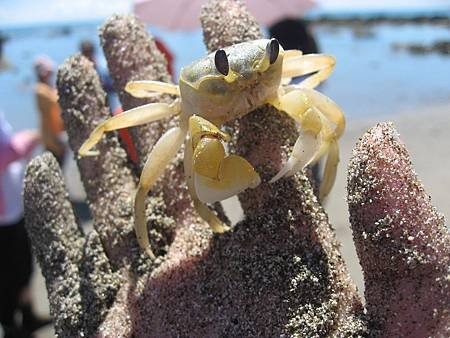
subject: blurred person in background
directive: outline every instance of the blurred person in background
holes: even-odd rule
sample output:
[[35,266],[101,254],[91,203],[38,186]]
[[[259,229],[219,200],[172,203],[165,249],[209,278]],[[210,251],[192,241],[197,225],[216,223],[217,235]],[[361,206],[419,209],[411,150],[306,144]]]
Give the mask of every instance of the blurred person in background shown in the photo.
[[[270,37],[276,38],[285,50],[297,49],[302,51],[304,54],[319,53],[319,49],[315,39],[305,21],[301,19],[283,19],[270,27],[269,30]],[[292,83],[299,83],[304,77],[293,78]]]
[[62,166],[64,159],[66,147],[64,140],[64,130],[60,106],[59,107],[57,92],[53,85],[52,80],[54,73],[55,66],[53,61],[47,56],[38,56],[34,62],[34,67],[37,79],[37,83],[35,87],[35,94],[37,107],[40,115],[40,121],[42,141],[45,149],[51,152],[55,157],[60,165]]
[[7,37],[5,36],[0,32],[0,71],[8,70],[8,69],[12,68],[8,61],[5,58],[3,54],[3,46],[6,41],[7,41]]
[[[118,96],[114,89],[114,84],[112,79],[109,74],[108,70],[104,67],[99,67],[96,58],[96,53],[94,44],[89,40],[83,40],[80,44],[80,53],[92,62],[99,76],[103,89],[107,95],[108,104],[110,108],[112,115],[122,114],[123,110],[120,104]],[[137,151],[132,140],[132,138],[127,128],[123,128],[118,131],[121,139],[132,162],[138,164],[138,158]]]
[[156,37],[154,37],[154,39],[156,46],[159,50],[164,56],[167,61],[167,69],[169,73],[172,77],[173,79],[174,73],[173,65],[174,61],[174,57],[173,54],[162,40]]
[[[33,264],[30,243],[24,225],[24,212],[22,199],[23,179],[26,162],[29,158],[33,150],[40,141],[40,134],[35,130],[26,130],[14,133],[0,111],[0,269],[1,273],[0,282],[0,325],[3,330],[4,337],[31,337],[32,332],[51,322],[49,318],[40,318],[33,313],[32,298],[30,287],[30,282]],[[21,321],[17,321],[16,313],[20,313]]]
[[111,112],[115,112],[116,110],[120,109],[120,104],[117,93],[115,92],[114,85],[113,81],[106,67],[102,66],[97,61],[95,44],[89,40],[83,40],[80,44],[80,53],[92,62],[98,74],[103,88],[107,95],[108,103]]

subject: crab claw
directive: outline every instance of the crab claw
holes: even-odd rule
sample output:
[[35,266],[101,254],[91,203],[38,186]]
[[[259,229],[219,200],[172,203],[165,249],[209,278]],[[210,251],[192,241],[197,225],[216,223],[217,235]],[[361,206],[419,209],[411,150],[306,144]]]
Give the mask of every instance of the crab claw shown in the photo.
[[250,163],[240,156],[234,155],[226,156],[224,147],[222,141],[227,141],[231,138],[212,123],[198,116],[192,116],[189,121],[189,127],[191,140],[190,144],[192,151],[193,187],[198,199],[204,203],[212,203],[226,199],[235,195],[243,191],[248,188],[253,188],[259,185],[261,179]]
[[256,172],[250,163],[240,156],[234,155],[229,155],[221,161],[216,179],[208,177],[195,173],[195,189],[199,200],[205,203],[212,203],[223,200],[238,194],[248,188],[254,188],[259,185],[261,181],[260,177]]

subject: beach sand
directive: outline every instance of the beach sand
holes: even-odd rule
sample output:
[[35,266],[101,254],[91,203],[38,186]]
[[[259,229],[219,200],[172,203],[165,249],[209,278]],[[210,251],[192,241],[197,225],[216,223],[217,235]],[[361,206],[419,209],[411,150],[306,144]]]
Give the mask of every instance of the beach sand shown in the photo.
[[[417,173],[423,183],[426,190],[431,196],[434,206],[447,217],[450,215],[450,206],[446,195],[450,187],[450,138],[449,134],[450,120],[450,102],[448,105],[431,107],[414,111],[406,111],[386,116],[374,116],[370,119],[352,120],[347,121],[347,129],[340,142],[341,148],[341,160],[335,185],[326,202],[325,207],[330,219],[336,230],[337,236],[342,244],[341,251],[361,295],[364,291],[362,274],[353,243],[349,220],[348,210],[346,200],[346,172],[352,150],[359,138],[367,130],[378,122],[393,121],[401,138],[406,145]],[[46,298],[45,283],[37,268],[33,281],[33,286],[36,308],[42,314],[48,313],[48,302]],[[53,332],[50,327],[39,331],[39,337],[53,337]],[[240,215],[233,215],[234,220]]]

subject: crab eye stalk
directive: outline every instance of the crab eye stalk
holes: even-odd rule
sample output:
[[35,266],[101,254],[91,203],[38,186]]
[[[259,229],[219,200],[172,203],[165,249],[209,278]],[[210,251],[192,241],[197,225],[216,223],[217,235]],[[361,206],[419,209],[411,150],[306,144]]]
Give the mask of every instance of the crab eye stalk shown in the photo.
[[220,49],[216,51],[215,56],[215,64],[216,68],[219,72],[225,76],[227,76],[229,72],[229,62],[226,54],[224,50],[222,49]]
[[269,41],[269,42],[266,47],[266,53],[269,57],[269,60],[270,64],[274,64],[278,57],[279,53],[279,43],[277,39],[273,38]]

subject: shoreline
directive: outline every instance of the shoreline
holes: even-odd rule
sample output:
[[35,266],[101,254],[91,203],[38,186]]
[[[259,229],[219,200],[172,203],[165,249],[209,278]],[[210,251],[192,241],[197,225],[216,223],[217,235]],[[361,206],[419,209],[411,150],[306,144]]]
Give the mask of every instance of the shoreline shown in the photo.
[[423,14],[403,13],[389,14],[388,12],[356,13],[326,14],[319,14],[311,18],[311,17],[306,16],[305,21],[312,25],[346,26],[372,25],[381,24],[390,24],[399,25],[410,24],[448,26],[450,26],[450,16],[445,14],[440,11],[432,11],[427,15]]

